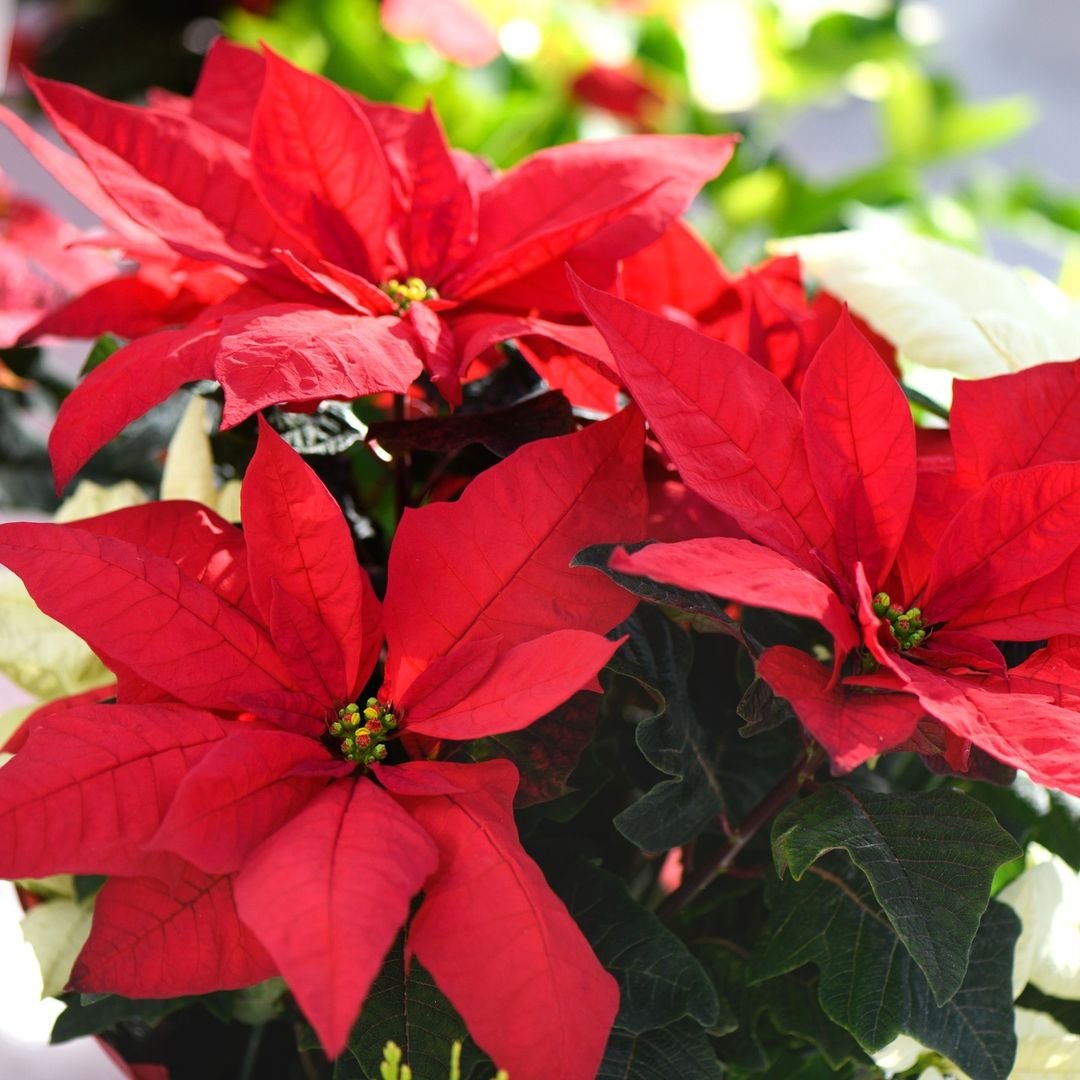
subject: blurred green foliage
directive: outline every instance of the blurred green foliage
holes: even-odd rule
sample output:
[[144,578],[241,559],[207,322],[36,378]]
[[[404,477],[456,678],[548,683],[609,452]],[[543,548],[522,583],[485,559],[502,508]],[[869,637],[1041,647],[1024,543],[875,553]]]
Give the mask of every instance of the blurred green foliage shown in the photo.
[[[133,5],[130,0],[96,0],[78,5],[53,5],[63,14],[28,58],[34,70],[117,97],[134,97],[152,81],[185,94],[191,90],[201,51],[217,30],[252,45],[264,42],[287,57],[371,98],[416,107],[433,100],[453,144],[484,156],[503,169],[546,145],[623,131],[701,132],[740,131],[744,141],[734,161],[693,209],[694,222],[734,269],[761,258],[765,239],[842,228],[873,212],[899,215],[910,228],[976,249],[984,247],[988,230],[1003,229],[1059,259],[1080,233],[1080,199],[1050,188],[1035,174],[1009,178],[988,170],[976,157],[1022,133],[1035,119],[1034,103],[1022,96],[972,103],[945,69],[934,49],[934,8],[917,0],[459,0],[498,34],[502,49],[492,62],[470,69],[448,59],[423,40],[400,41],[384,29],[378,0],[177,0],[161,5]],[[813,108],[841,108],[867,139],[858,164],[823,177],[808,175],[789,147],[802,115]],[[635,84],[641,93],[637,115],[612,112],[611,95],[631,93]],[[590,93],[577,81],[597,65],[619,85],[603,87]],[[940,165],[962,158],[968,161],[942,179]],[[433,4],[433,19],[454,17]]]
[[[505,52],[481,68],[459,67],[422,41],[400,41],[383,30],[377,4],[367,0],[283,0],[261,15],[237,7],[222,19],[230,37],[253,44],[263,40],[295,61],[374,99],[418,107],[430,98],[440,113],[451,141],[504,167],[549,144],[618,131],[702,132],[740,131],[744,141],[733,163],[693,210],[694,222],[733,267],[760,258],[764,239],[840,228],[863,208],[900,214],[918,230],[978,248],[986,225],[1019,230],[1030,243],[1060,252],[1062,232],[1080,228],[1080,201],[1049,193],[1033,178],[1013,183],[982,175],[948,195],[933,194],[928,180],[931,169],[952,158],[978,154],[1021,133],[1035,119],[1034,105],[1022,96],[972,103],[946,74],[934,73],[925,28],[913,30],[899,2],[806,5],[785,0],[713,0],[711,4],[667,3],[637,4],[637,14],[608,5],[550,1],[512,6],[518,32],[529,19],[537,31],[531,54]],[[809,106],[838,106],[857,98],[875,117],[878,143],[868,163],[826,180],[810,179],[783,148],[783,135]],[[575,80],[597,62],[629,75],[653,93],[636,117],[616,116],[575,93]],[[515,45],[505,26],[506,5],[478,0],[467,5],[503,24],[502,42]],[[833,10],[846,6],[874,14]]]

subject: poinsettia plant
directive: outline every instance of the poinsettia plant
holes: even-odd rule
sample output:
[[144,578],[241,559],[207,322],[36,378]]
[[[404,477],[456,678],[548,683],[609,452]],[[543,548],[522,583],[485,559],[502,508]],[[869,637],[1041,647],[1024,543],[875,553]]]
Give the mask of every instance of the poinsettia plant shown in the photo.
[[[127,1060],[187,1075],[346,1077],[484,1080],[934,1076],[934,1069],[993,1080],[1074,1054],[1076,971],[1038,960],[1068,907],[1033,901],[1052,859],[1058,889],[1080,863],[1074,800],[1080,796],[1080,373],[1057,303],[1052,327],[1025,301],[1022,333],[957,302],[927,331],[861,285],[874,245],[808,236],[750,268],[730,270],[682,216],[736,149],[731,135],[629,136],[544,148],[503,172],[448,144],[434,111],[368,100],[275,54],[217,41],[191,97],[159,92],[137,107],[26,74],[69,154],[10,112],[2,120],[102,224],[83,234],[44,217],[41,265],[17,230],[3,254],[34,288],[9,322],[12,342],[98,337],[81,379],[59,406],[49,445],[58,488],[106,459],[149,489],[184,402],[158,499],[131,483],[66,503],[58,519],[0,523],[0,560],[26,587],[0,616],[5,666],[40,698],[6,719],[0,785],[0,875],[18,882],[30,938],[63,1005],[52,1039],[99,1034]],[[955,384],[949,406],[906,385],[908,354],[950,356],[975,334],[1010,345],[1008,373]],[[912,240],[904,280],[948,278],[960,257]],[[3,392],[27,394],[42,370],[28,363]]]

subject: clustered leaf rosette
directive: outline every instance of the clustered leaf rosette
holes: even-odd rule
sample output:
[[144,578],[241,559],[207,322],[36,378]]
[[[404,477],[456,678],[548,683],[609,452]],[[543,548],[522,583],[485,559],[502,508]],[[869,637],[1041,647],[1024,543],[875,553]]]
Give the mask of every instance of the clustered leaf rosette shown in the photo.
[[1032,642],[1080,632],[1080,454],[1076,453],[1075,364],[1058,364],[964,386],[958,395],[952,457],[938,453],[920,463],[911,412],[901,388],[873,347],[846,317],[822,344],[804,378],[800,405],[777,378],[738,351],[581,283],[582,305],[608,342],[624,380],[687,485],[732,518],[744,535],[700,538],[613,554],[611,569],[818,621],[834,639],[829,664],[791,646],[768,647],[757,661],[757,671],[793,709],[839,770],[850,770],[882,751],[906,746],[943,754],[953,769],[967,770],[972,744],[1052,787],[1080,793],[1080,652],[1069,638],[1056,640],[1010,671],[996,641]]
[[[434,113],[371,103],[280,58],[218,41],[210,51],[192,99],[156,95],[145,109],[111,102],[73,86],[29,78],[41,106],[78,158],[52,147],[9,113],[4,121],[66,186],[106,220],[113,242],[158,271],[115,280],[50,316],[40,329],[86,337],[108,330],[142,334],[91,373],[62,405],[50,443],[58,485],[63,486],[92,453],[127,424],[186,382],[214,378],[224,387],[226,428],[268,406],[405,391],[425,368],[444,397],[454,404],[471,361],[495,343],[528,334],[552,338],[606,372],[604,343],[583,321],[562,269],[567,262],[602,287],[615,283],[621,260],[656,240],[728,161],[735,143],[732,136],[637,136],[546,149],[499,176],[470,154],[450,149]],[[172,278],[178,292],[154,309],[147,297],[161,277]]]
[[[332,495],[264,421],[242,491],[243,533],[203,506],[181,502],[134,507],[71,525],[13,524],[0,527],[0,560],[20,574],[41,609],[79,633],[117,674],[115,704],[78,704],[33,715],[0,784],[0,875],[16,877],[68,872],[110,875],[97,900],[92,932],[72,974],[73,987],[140,998],[172,997],[245,986],[281,973],[331,1056],[341,1052],[384,955],[404,925],[407,944],[462,1014],[477,1042],[516,1078],[593,1077],[618,1005],[617,987],[517,839],[512,807],[518,772],[506,759],[468,765],[442,760],[456,742],[523,728],[582,688],[590,688],[619,643],[602,636],[627,616],[634,600],[597,573],[569,567],[572,554],[597,537],[640,538],[644,520],[641,416],[634,407],[573,435],[529,445],[476,479],[457,502],[407,512],[393,543],[384,605],[354,558],[351,532]],[[371,682],[386,640],[382,681]]]

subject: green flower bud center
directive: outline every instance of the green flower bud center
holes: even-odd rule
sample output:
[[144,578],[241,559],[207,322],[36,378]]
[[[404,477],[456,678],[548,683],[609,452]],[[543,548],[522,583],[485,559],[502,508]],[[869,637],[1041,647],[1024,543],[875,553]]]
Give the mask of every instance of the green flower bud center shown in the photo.
[[885,592],[880,592],[873,597],[872,606],[874,613],[886,623],[901,650],[907,650],[921,645],[929,633],[923,622],[921,608],[912,607],[905,610],[902,605],[893,602]]
[[363,707],[355,703],[351,703],[337,710],[337,718],[329,724],[329,734],[339,740],[340,753],[344,759],[366,766],[386,758],[388,752],[387,743],[399,725],[399,719],[392,710],[392,705],[373,697],[367,699]]
[[409,309],[413,302],[422,302],[428,300],[438,299],[439,295],[436,289],[427,285],[421,278],[410,276],[403,281],[396,279],[391,279],[381,285],[381,289],[391,298],[398,315],[404,315]]

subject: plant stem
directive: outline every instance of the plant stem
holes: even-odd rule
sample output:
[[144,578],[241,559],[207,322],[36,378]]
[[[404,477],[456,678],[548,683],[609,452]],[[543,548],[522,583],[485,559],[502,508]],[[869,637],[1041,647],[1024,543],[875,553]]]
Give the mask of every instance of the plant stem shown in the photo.
[[244,1053],[238,1076],[240,1080],[252,1080],[265,1027],[263,1023],[252,1028]]
[[904,394],[910,402],[924,409],[934,415],[945,420],[949,420],[949,410],[912,387],[901,384]]
[[741,852],[757,834],[801,788],[811,780],[825,759],[824,751],[813,743],[799,758],[793,767],[749,813],[735,829],[727,842],[706,862],[687,875],[680,886],[658,906],[656,913],[661,919],[667,919],[676,914],[694,900],[718,877],[727,872]]

